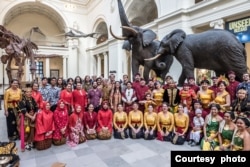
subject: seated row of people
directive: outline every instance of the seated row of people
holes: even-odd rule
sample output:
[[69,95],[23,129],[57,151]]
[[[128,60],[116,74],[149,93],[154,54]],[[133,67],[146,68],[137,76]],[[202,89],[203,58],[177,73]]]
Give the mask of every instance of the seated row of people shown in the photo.
[[[114,116],[112,112],[109,108],[108,102],[103,101],[102,106],[98,113],[94,112],[94,107],[91,103],[88,108],[88,112],[83,113],[80,105],[76,105],[74,113],[68,116],[66,106],[62,100],[59,100],[58,105],[54,113],[50,111],[50,105],[48,102],[44,102],[43,110],[38,113],[36,117],[35,135],[36,147],[41,150],[48,148],[48,147],[52,141],[56,145],[64,144],[67,142],[70,146],[74,146],[85,141],[87,139],[110,139],[113,133],[115,138],[124,139],[129,137],[133,139],[143,138],[148,139],[155,139],[156,137],[160,140],[164,140],[167,135],[170,142],[171,135],[174,133],[184,137],[188,128],[188,116],[183,113],[183,109],[180,109],[180,112],[174,115],[168,111],[168,107],[166,103],[163,104],[162,111],[158,115],[154,111],[153,105],[148,105],[148,112],[144,114],[138,109],[138,103],[133,103],[133,109],[128,115],[123,110],[122,104],[118,104],[118,109]],[[175,120],[177,124],[173,124]]]

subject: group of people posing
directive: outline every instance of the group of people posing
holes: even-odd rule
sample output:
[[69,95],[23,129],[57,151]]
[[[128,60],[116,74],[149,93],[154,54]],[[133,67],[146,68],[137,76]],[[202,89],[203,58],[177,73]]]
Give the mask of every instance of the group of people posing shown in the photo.
[[21,90],[17,80],[12,80],[9,88],[5,91],[4,100],[4,108],[7,121],[8,136],[10,140],[21,139],[21,150],[31,150],[34,146],[39,150],[43,150],[49,148],[52,143],[56,145],[61,145],[66,143],[72,147],[89,140],[97,138],[103,140],[111,139],[113,133],[114,138],[124,139],[129,137],[133,139],[143,138],[148,140],[157,139],[163,141],[168,141],[180,145],[187,141],[191,146],[200,145],[203,150],[250,150],[249,120],[250,102],[250,81],[249,74],[244,74],[242,83],[236,82],[234,72],[230,71],[228,74],[228,80],[216,77],[212,77],[213,83],[212,87],[207,79],[202,80],[199,86],[195,84],[195,79],[190,77],[180,90],[171,76],[167,76],[163,84],[156,80],[151,80],[147,83],[139,74],[136,74],[133,82],[129,81],[128,76],[124,75],[122,81],[116,81],[115,75],[111,74],[108,79],[98,78],[90,78],[90,76],[85,76],[84,80],[79,76],[65,80],[62,78],[42,78],[41,83],[34,82],[31,86]]

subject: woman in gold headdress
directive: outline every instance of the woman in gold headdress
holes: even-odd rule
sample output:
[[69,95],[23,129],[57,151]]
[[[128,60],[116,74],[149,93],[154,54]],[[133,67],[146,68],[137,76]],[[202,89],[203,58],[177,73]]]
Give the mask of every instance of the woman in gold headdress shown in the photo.
[[226,82],[222,80],[223,81],[219,81],[218,84],[219,90],[216,94],[216,96],[214,100],[214,102],[219,104],[221,108],[220,112],[219,113],[219,114],[222,118],[224,116],[224,112],[228,110],[229,110],[230,104],[230,96],[228,92],[226,90],[226,86],[227,86]]

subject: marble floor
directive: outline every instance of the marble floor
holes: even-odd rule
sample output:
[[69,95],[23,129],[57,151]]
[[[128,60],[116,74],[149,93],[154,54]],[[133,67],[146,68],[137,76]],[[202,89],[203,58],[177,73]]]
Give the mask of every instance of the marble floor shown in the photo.
[[[84,143],[72,148],[67,145],[59,146],[52,146],[50,149],[42,151],[38,151],[34,149],[30,151],[20,152],[19,150],[18,154],[20,157],[20,167],[49,167],[55,162],[59,162],[66,163],[66,167],[143,167],[170,167],[170,150],[199,150],[199,147],[191,147],[186,143],[181,146],[174,145],[170,143],[158,141],[159,140],[147,141],[142,139],[134,140],[130,139],[120,140],[111,138],[113,139],[104,141],[96,140],[88,141]],[[8,141],[7,139],[6,120],[2,109],[0,115],[0,141]],[[19,141],[17,141],[17,148],[21,147]]]

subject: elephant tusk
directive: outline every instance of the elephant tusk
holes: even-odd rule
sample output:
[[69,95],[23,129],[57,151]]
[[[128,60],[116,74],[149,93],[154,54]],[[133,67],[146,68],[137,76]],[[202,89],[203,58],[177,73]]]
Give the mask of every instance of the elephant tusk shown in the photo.
[[126,26],[122,26],[121,28],[131,31],[135,37],[137,34],[139,34],[137,33],[139,32],[134,29],[130,27]]
[[127,40],[129,38],[125,37],[119,37],[115,35],[114,34],[112,31],[111,24],[110,27],[110,32],[112,36],[116,39],[121,40]]
[[151,58],[145,59],[143,60],[147,61],[151,61],[156,59],[161,56],[161,54],[157,54],[157,55]]

